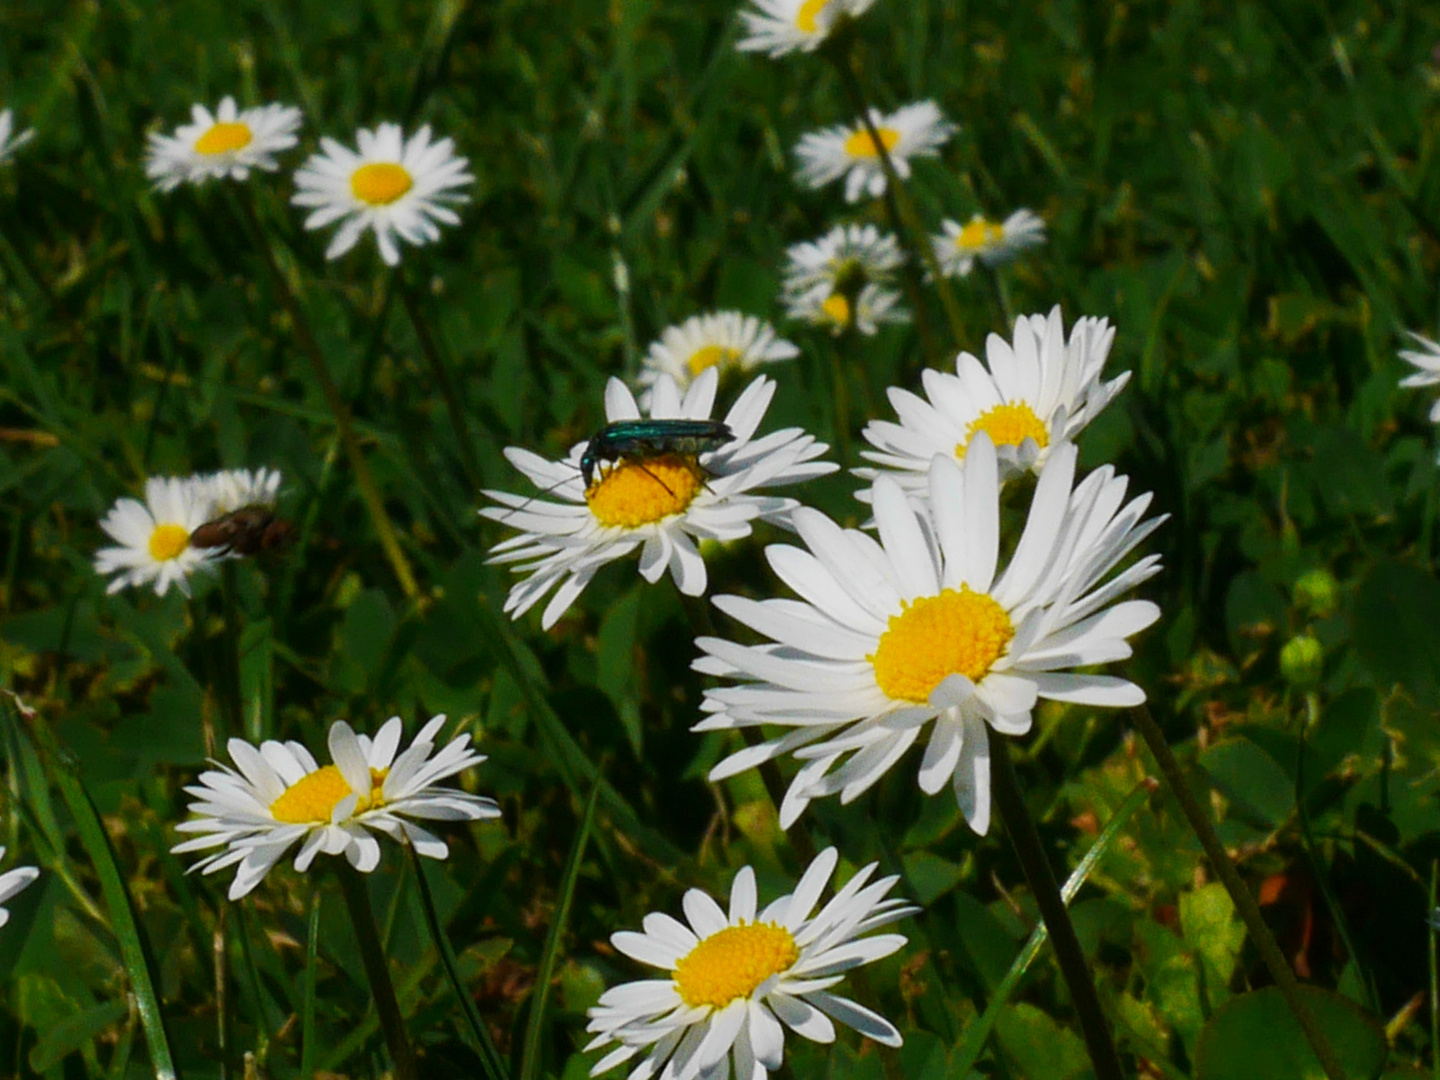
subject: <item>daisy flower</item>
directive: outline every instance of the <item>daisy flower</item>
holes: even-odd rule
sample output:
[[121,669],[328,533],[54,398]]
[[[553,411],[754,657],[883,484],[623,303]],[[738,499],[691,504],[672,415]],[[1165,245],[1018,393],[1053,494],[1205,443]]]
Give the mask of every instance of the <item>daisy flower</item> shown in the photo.
[[381,850],[373,831],[412,845],[420,855],[443,860],[448,854],[447,843],[410,819],[457,821],[494,819],[501,813],[495,801],[438,783],[487,759],[473,750],[469,734],[458,735],[436,753],[436,739],[447,718],[442,714],[431,719],[404,752],[397,755],[403,726],[399,716],[387,720],[373,740],[338,720],[330,727],[328,745],[332,763],[321,767],[307,748],[297,742],[266,741],[258,748],[237,737],[227,743],[233,768],[219,762],[185,790],[196,798],[188,807],[195,817],[177,826],[177,832],[200,834],[173,847],[176,854],[220,848],[189,868],[208,874],[239,864],[228,894],[233,901],[251,892],[293,845],[301,844],[293,866],[303,874],[318,854],[345,855],[353,867],[368,873],[378,865]]
[[430,127],[423,126],[407,140],[399,124],[383,123],[373,130],[359,129],[356,152],[328,137],[321,140],[322,152],[312,156],[296,174],[297,193],[291,199],[295,205],[312,209],[304,224],[310,230],[341,222],[326,251],[326,259],[335,259],[352,249],[366,229],[372,229],[383,261],[393,267],[401,261],[396,237],[418,247],[440,237],[438,224],[457,225],[460,219],[451,207],[469,201],[469,196],[459,189],[475,183],[466,158],[455,155],[452,139],[433,141]]
[[246,181],[251,170],[277,171],[276,155],[295,146],[302,115],[298,108],[274,104],[239,110],[233,97],[226,96],[213,114],[199,103],[191,107],[192,122],[178,127],[173,135],[150,133],[145,172],[158,190],[168,193],[183,183],[201,184],[215,177]]
[[869,882],[878,864],[872,863],[855,874],[818,913],[811,915],[838,862],[833,846],[816,855],[793,891],[758,911],[755,872],[747,865],[733,877],[727,912],[705,892],[692,888],[683,899],[688,925],[660,912],[643,919],[644,932],[620,931],[611,937],[614,948],[637,961],[666,971],[666,977],[628,983],[609,989],[589,1012],[588,1032],[596,1034],[586,1050],[620,1043],[590,1070],[593,1077],[644,1054],[644,1059],[629,1074],[630,1080],[662,1076],[669,1080],[723,1079],[730,1075],[728,1057],[732,1059],[736,1080],[759,1080],[783,1064],[784,1028],[820,1044],[836,1040],[835,1020],[887,1046],[899,1046],[903,1039],[891,1022],[855,1002],[831,992],[846,971],[894,953],[907,943],[904,935],[869,933],[920,910],[900,898],[884,899],[899,876]]
[[209,502],[211,518],[225,515],[246,506],[261,506],[272,508],[276,505],[279,488],[283,478],[278,470],[262,468],[257,470],[223,470],[195,478]]
[[214,558],[213,554],[189,544],[191,532],[211,518],[211,497],[196,477],[152,477],[146,482],[144,503],[131,498],[120,498],[99,525],[119,546],[102,548],[95,555],[95,570],[103,576],[116,575],[107,588],[107,593],[114,593],[125,587],[153,584],[157,595],[164,596],[172,583],[189,596],[188,576]]
[[[1420,334],[1406,331],[1408,335],[1419,348],[1415,350],[1401,350],[1399,354],[1401,358],[1415,367],[1416,371],[1402,379],[1399,385],[1404,388],[1427,387],[1440,385],[1440,345]],[[1440,423],[1440,399],[1432,405],[1429,415],[1430,422]]]
[[737,44],[738,51],[766,52],[773,59],[795,51],[811,52],[818,48],[829,36],[839,22],[846,17],[858,17],[872,6],[875,0],[754,0],[755,10],[740,12],[748,35]]
[[[39,875],[38,868],[26,866],[16,868],[0,875],[0,905],[8,901],[32,883]],[[5,907],[0,906],[0,928],[9,921],[9,912]],[[0,845],[0,859],[4,858],[5,848]]]
[[[732,541],[748,536],[757,517],[783,525],[797,501],[754,492],[757,488],[794,483],[835,471],[835,464],[813,460],[829,449],[796,427],[754,436],[775,393],[775,381],[760,375],[743,391],[723,421],[730,438],[713,447],[679,445],[669,452],[622,458],[587,485],[581,474],[588,443],[577,443],[565,459],[553,462],[522,448],[506,448],[505,455],[539,490],[560,502],[488,490],[484,494],[499,505],[480,510],[484,516],[524,531],[490,549],[492,563],[517,563],[516,571],[530,575],[511,589],[503,609],[516,619],[558,585],[542,616],[542,627],[549,629],[580,594],[600,567],[640,549],[640,574],[651,584],[659,580],[667,568],[682,594],[702,595],[708,579],[696,540]],[[656,377],[649,410],[650,419],[709,420],[715,399],[719,372],[712,366],[697,376],[683,396],[669,375]],[[609,424],[641,420],[641,411],[625,384],[612,377],[605,393],[606,418]]]
[[[957,358],[955,375],[928,368],[922,374],[925,397],[892,386],[887,393],[900,422],[871,421],[862,433],[874,448],[861,455],[890,471],[906,490],[923,491],[932,458],[938,453],[963,458],[972,439],[983,430],[997,449],[1005,478],[1043,468],[1053,446],[1074,438],[1122,389],[1131,375],[1127,371],[1106,383],[1100,376],[1115,334],[1107,319],[1081,318],[1072,328],[1067,343],[1059,306],[1046,315],[1023,316],[1016,320],[1013,345],[992,333],[986,341],[986,365],[966,351]],[[857,468],[856,475],[872,481],[882,470]]]
[[10,109],[0,110],[0,167],[8,164],[17,150],[34,138],[33,128],[14,134],[13,114]]
[[1001,223],[992,222],[980,214],[975,214],[964,227],[951,220],[942,222],[942,234],[931,238],[937,261],[944,276],[963,277],[970,273],[977,258],[987,266],[997,266],[1009,261],[1022,251],[1042,245],[1046,241],[1044,220],[1029,210],[1023,208],[1014,212]]
[[1132,706],[1145,700],[1143,689],[1121,678],[1071,670],[1130,657],[1128,637],[1155,622],[1161,610],[1148,601],[1114,602],[1119,595],[1159,571],[1159,555],[1149,555],[1112,577],[1107,576],[1163,519],[1141,520],[1151,496],[1124,501],[1128,481],[1104,466],[1072,489],[1077,452],[1070,442],[1057,447],[1037,484],[1023,533],[1003,573],[996,574],[1000,545],[998,468],[994,446],[984,431],[975,437],[963,462],[937,454],[928,477],[929,505],[917,507],[888,475],[876,479],[872,497],[879,538],[842,528],[813,508],[794,511],[792,522],[808,550],[777,544],[766,550],[771,567],[800,600],[716,597],[717,608],[774,642],[751,646],[702,637],[696,670],[738,683],[708,691],[696,732],[777,724],[791,730],[722,760],[709,774],[715,782],[789,753],[803,761],[780,806],[780,824],[788,829],[812,799],[837,793],[846,804],[871,786],[925,734],[918,786],[933,795],[949,780],[965,818],[975,833],[986,833],[990,820],[989,728],[1009,737],[1028,733],[1037,698],[1106,707]]
[[900,295],[893,287],[894,276],[905,260],[896,238],[870,225],[838,226],[820,239],[789,246],[782,295],[789,317],[841,333],[852,326],[862,333],[873,336],[881,322],[906,322],[908,316],[899,305]]
[[[731,310],[692,317],[665,330],[658,341],[651,344],[638,377],[640,386],[650,388],[662,376],[669,376],[682,390],[708,368],[719,368],[722,374],[730,371],[749,372],[766,363],[791,359],[799,355],[798,347],[778,337],[770,324],[755,317]],[[641,399],[641,406],[649,405],[649,389]]]
[[799,179],[816,189],[845,177],[845,200],[853,204],[866,194],[875,199],[884,193],[887,181],[881,160],[882,147],[900,180],[908,179],[911,174],[910,158],[938,156],[939,149],[958,129],[944,118],[936,104],[929,100],[907,104],[888,116],[872,108],[869,114],[875,137],[862,122],[834,126],[804,135],[796,149],[800,164]]

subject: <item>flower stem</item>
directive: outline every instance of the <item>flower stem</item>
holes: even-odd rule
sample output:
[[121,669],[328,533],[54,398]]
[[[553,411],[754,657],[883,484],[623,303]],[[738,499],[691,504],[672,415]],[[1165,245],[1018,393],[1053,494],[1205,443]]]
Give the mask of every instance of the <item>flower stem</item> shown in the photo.
[[260,223],[252,198],[244,185],[239,185],[238,202],[274,285],[290,318],[295,336],[310,363],[312,371],[335,421],[339,436],[356,478],[356,482],[382,547],[406,596],[412,601],[420,598],[420,591],[368,465],[353,425],[349,410],[330,374],[322,352],[295,295],[277,262],[273,251]]
[[1131,715],[1217,875],[1230,895],[1271,976],[1305,1035],[1329,1080],[1344,1080],[1345,1073],[1318,1022],[1301,995],[1299,983],[1264,920],[1257,903],[1240,876],[1198,800],[1191,790],[1163,734],[1145,704],[1131,710]]
[[430,367],[432,376],[445,404],[457,442],[462,467],[468,484],[475,490],[481,486],[481,475],[469,436],[461,404],[459,390],[422,312],[413,286],[406,280],[398,283],[401,300],[414,329],[421,349]]
[[889,152],[877,130],[856,71],[853,51],[829,53],[850,107],[870,138],[887,181],[883,197],[887,214],[901,241],[911,255],[905,266],[905,276],[916,314],[916,327],[923,340],[929,340],[924,350],[930,358],[941,358],[955,351],[935,346],[922,312],[920,266],[925,267],[937,292],[955,348],[959,348],[965,340],[965,323],[949,281],[943,273],[913,204],[895,168]]
[[357,870],[347,864],[341,867],[337,875],[351,921],[382,1029],[394,1064],[396,1080],[418,1080],[416,1064],[389,974],[388,965],[379,937],[365,879]]
[[1011,842],[1038,905],[1073,1002],[1097,1080],[1124,1080],[1124,1075],[1093,980],[1050,863],[1025,803],[1010,756],[1007,736],[991,730],[989,737],[993,794]]

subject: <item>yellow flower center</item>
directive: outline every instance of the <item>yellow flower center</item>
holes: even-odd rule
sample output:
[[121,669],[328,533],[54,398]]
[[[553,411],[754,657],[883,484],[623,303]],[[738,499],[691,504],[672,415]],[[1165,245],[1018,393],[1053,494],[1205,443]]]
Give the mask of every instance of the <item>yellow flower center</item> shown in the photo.
[[[328,823],[336,805],[352,793],[351,787],[338,767],[332,764],[323,767],[301,778],[271,804],[270,811],[277,821],[288,824]],[[388,771],[371,768],[371,791],[359,798],[356,808],[357,813],[383,804],[383,784]]]
[[151,557],[158,561],[168,561],[176,558],[186,550],[189,544],[189,532],[181,525],[170,523],[156,525],[149,539],[148,547]]
[[963,585],[960,590],[945,589],[937,596],[920,598],[903,604],[901,614],[892,616],[871,660],[879,687],[891,698],[918,703],[926,702],[934,688],[949,675],[959,673],[978,683],[1006,650],[1015,631],[1005,610],[991,597]]
[[622,461],[599,477],[585,493],[592,515],[602,524],[613,527],[636,528],[684,511],[703,487],[703,475],[695,456],[670,454],[643,460]]
[[726,363],[734,363],[742,357],[738,349],[715,345],[709,345],[701,348],[691,355],[688,361],[688,367],[692,378],[697,377],[710,367]]
[[845,296],[839,293],[834,293],[822,303],[821,308],[824,313],[837,324],[843,326],[849,325],[851,318],[851,305]]
[[879,138],[879,146],[868,130],[863,128],[850,135],[845,141],[844,150],[850,157],[869,158],[879,158],[881,146],[886,153],[893,150],[901,138],[901,133],[895,129],[881,126],[876,132]]
[[1003,403],[987,411],[968,425],[965,441],[957,445],[955,451],[957,458],[963,458],[970,442],[978,431],[987,432],[996,448],[1003,445],[1018,446],[1027,438],[1033,439],[1040,448],[1048,446],[1048,432],[1044,423],[1024,401],[1012,403]]
[[977,250],[998,242],[1004,237],[1004,226],[991,223],[982,218],[977,218],[966,224],[955,239],[956,247],[963,250]]
[[719,1010],[737,998],[747,997],[772,976],[785,972],[799,960],[800,951],[788,929],[771,923],[742,924],[725,928],[705,938],[675,965],[674,982],[683,1001],[691,1007],[710,1006]]
[[796,13],[795,22],[796,27],[801,31],[808,34],[816,33],[819,29],[818,19],[831,0],[805,0]]
[[251,143],[253,135],[248,125],[240,122],[221,122],[214,125],[195,142],[194,149],[197,153],[208,155],[216,155],[233,152],[242,149]]
[[402,165],[391,163],[371,163],[360,166],[351,174],[351,190],[357,199],[372,206],[381,206],[393,203],[411,189],[414,181],[410,173]]

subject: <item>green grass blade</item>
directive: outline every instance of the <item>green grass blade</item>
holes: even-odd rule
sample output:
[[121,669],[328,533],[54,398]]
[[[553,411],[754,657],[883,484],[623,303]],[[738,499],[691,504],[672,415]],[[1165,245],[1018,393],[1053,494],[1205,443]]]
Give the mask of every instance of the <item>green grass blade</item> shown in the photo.
[[301,1062],[300,1071],[302,1078],[313,1077],[315,1069],[316,1031],[316,990],[318,963],[318,942],[320,927],[321,893],[318,888],[312,891],[307,930],[306,949],[301,1026]]
[[440,922],[421,857],[412,845],[409,851],[419,889],[419,896],[425,921],[439,954],[449,982],[459,1002],[468,1025],[478,1047],[488,1080],[509,1080],[508,1070],[459,974],[458,965],[453,949]]
[[[950,1075],[963,1077],[968,1075],[978,1059],[1003,1007],[1046,942],[1049,935],[1042,921],[1037,925],[995,992],[981,1017],[966,1030],[956,1061],[951,1067]],[[1136,786],[1111,818],[1061,889],[1061,895],[1067,904],[1072,900],[1090,874],[1133,815],[1146,801],[1155,788],[1154,781],[1147,779]]]
[[97,809],[79,776],[73,756],[62,746],[38,714],[10,698],[38,746],[48,774],[70,810],[81,843],[94,866],[108,913],[111,930],[117,939],[146,1034],[147,1044],[156,1080],[179,1080],[158,995],[152,955],[135,915],[132,900]]
[[602,783],[597,779],[590,792],[579,829],[566,866],[558,905],[550,927],[538,973],[527,1026],[521,1074],[521,1080],[538,1080],[540,1065],[540,1048],[551,982],[560,949],[561,940],[568,918],[588,838],[592,828]]

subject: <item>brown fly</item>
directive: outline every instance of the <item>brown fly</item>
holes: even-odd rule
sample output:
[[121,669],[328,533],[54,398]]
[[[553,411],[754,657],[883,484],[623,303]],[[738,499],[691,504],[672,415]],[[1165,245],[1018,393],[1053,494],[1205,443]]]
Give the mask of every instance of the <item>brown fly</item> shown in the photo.
[[272,509],[262,504],[251,504],[200,525],[190,535],[190,546],[205,549],[218,549],[220,553],[239,556],[252,556],[262,551],[277,551],[287,546],[293,537],[294,527],[292,523],[276,517]]

